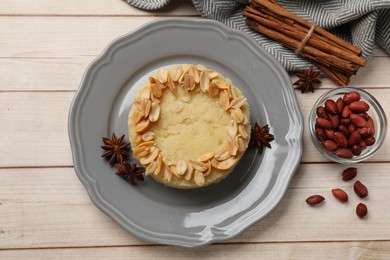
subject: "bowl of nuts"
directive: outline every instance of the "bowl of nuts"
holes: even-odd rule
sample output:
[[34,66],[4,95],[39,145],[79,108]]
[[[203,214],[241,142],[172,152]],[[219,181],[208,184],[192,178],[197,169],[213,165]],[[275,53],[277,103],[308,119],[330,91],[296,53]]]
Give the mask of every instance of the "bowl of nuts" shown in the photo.
[[340,163],[354,163],[362,161],[370,157],[380,148],[384,141],[387,130],[387,120],[383,109],[379,103],[372,95],[365,91],[360,89],[348,87],[331,90],[322,95],[315,103],[310,113],[309,122],[309,128],[312,141],[316,148],[324,155],[333,161]]

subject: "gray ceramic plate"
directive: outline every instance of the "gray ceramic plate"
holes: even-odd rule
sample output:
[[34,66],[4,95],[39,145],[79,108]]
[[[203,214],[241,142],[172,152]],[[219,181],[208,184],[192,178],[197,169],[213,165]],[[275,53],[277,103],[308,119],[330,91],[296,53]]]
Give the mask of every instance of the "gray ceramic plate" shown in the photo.
[[[87,69],[72,105],[69,118],[69,131],[75,169],[95,205],[116,221],[127,230],[141,239],[157,243],[193,247],[204,245],[234,237],[271,212],[281,200],[300,161],[302,150],[303,121],[290,80],[285,70],[249,36],[242,32],[231,29],[215,21],[195,19],[162,19],[148,24],[113,41]],[[257,121],[261,124],[269,124],[277,139],[272,142],[272,149],[266,149],[262,155],[258,155],[256,149],[248,150],[232,174],[226,179],[218,184],[195,190],[180,190],[168,188],[148,178],[134,187],[114,174],[114,170],[101,157],[101,136],[109,136],[113,132],[127,135],[127,117],[135,92],[146,79],[160,67],[174,65],[180,63],[203,64],[222,73],[233,80],[248,98],[251,111],[251,122]]]

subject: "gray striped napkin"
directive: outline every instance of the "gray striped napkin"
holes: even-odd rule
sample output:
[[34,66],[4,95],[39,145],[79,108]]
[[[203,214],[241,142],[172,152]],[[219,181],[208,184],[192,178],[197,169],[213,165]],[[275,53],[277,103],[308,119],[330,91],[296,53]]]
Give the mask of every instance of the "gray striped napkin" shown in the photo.
[[[277,1],[288,10],[308,20],[313,22],[361,48],[365,58],[369,59],[375,46],[378,45],[390,54],[390,0],[280,0]],[[302,71],[307,69],[311,65],[306,59],[296,55],[291,51],[280,44],[262,35],[247,28],[245,24],[245,18],[242,16],[243,4],[247,1],[243,0],[191,0],[202,17],[217,20],[230,27],[241,30],[249,34],[264,48],[269,52],[289,71]],[[147,10],[153,10],[161,8],[170,2],[170,0],[124,0],[135,7]]]

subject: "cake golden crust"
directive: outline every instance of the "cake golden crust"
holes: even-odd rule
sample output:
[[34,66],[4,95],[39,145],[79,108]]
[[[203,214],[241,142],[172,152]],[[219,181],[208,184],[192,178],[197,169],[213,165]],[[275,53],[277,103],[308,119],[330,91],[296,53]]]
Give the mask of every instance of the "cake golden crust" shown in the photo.
[[134,104],[130,110],[128,121],[130,140],[133,150],[133,154],[146,169],[145,173],[157,181],[171,187],[185,189],[202,187],[222,180],[231,172],[242,156],[248,145],[250,136],[249,107],[246,99],[240,90],[233,85],[232,81],[219,73],[201,65],[184,64],[173,67],[162,68],[143,85],[136,94]]

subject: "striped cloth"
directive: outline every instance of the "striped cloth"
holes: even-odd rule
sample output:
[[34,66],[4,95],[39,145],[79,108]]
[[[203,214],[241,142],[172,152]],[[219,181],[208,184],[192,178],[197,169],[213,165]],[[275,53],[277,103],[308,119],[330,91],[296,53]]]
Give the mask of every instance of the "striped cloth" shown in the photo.
[[[364,58],[369,59],[375,46],[378,45],[390,54],[390,0],[278,0],[279,3],[288,10],[308,20],[313,22],[326,29],[338,36],[358,46],[362,49]],[[291,51],[280,44],[262,35],[247,28],[245,24],[245,19],[242,15],[245,0],[192,0],[197,10],[204,18],[217,20],[230,27],[241,30],[249,34],[265,49],[269,52],[289,71],[302,71],[307,69],[311,64],[304,58],[296,55]],[[124,0],[135,7],[147,10],[153,10],[161,8],[169,3],[171,0]]]

